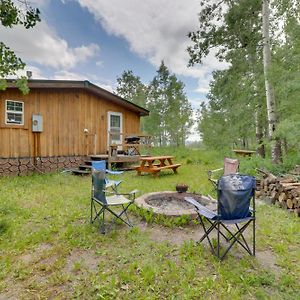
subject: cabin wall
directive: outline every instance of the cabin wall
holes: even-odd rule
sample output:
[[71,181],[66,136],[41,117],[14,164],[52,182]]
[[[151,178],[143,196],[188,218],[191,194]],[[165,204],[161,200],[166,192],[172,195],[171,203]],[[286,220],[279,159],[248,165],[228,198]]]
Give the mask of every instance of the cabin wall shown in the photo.
[[[56,159],[56,163],[58,166],[58,157],[61,160],[68,157],[66,164],[73,164],[76,157],[80,162],[85,155],[94,154],[106,153],[107,149],[108,135],[107,131],[108,125],[108,112],[110,111],[122,113],[123,121],[123,134],[139,133],[140,123],[140,117],[138,113],[132,112],[123,107],[106,100],[84,90],[58,89],[34,89],[27,95],[22,95],[18,89],[8,89],[0,93],[0,175],[1,173],[1,159],[3,164],[3,159],[7,164],[7,159],[15,159],[20,160],[20,158],[29,159],[36,157],[40,160],[51,157]],[[24,102],[24,125],[5,125],[5,100],[15,100]],[[43,118],[43,131],[40,133],[32,133],[32,123],[31,119],[33,114],[40,114]],[[84,129],[88,129],[88,133],[84,133]]]

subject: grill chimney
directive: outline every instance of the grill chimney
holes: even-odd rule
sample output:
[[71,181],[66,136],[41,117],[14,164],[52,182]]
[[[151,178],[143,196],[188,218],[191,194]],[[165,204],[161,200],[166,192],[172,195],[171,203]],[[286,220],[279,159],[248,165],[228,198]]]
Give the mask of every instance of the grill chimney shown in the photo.
[[32,78],[32,71],[26,71],[27,78],[30,79]]

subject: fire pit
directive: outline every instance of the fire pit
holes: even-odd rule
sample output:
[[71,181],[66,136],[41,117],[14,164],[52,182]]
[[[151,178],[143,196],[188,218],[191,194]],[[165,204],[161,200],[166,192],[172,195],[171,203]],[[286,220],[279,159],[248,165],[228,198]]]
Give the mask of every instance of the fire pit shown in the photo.
[[177,217],[183,215],[188,215],[194,218],[197,214],[193,206],[189,203],[184,200],[184,197],[192,197],[200,203],[205,206],[211,206],[208,208],[211,208],[212,203],[209,198],[198,194],[188,193],[179,193],[171,191],[160,192],[150,193],[143,195],[135,200],[136,206],[149,210],[153,210],[153,213],[168,216]]

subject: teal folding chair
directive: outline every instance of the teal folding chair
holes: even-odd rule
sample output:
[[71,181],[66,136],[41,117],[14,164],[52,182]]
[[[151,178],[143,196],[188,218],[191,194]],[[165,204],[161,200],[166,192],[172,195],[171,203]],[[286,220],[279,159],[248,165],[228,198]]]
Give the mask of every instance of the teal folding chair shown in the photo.
[[[130,227],[133,226],[128,216],[127,211],[130,206],[134,203],[136,190],[126,193],[121,194],[116,192],[117,191],[109,192],[106,189],[106,175],[104,171],[92,171],[92,181],[91,204],[91,213],[90,220],[93,224],[97,219],[101,233],[105,234],[115,223],[118,220]],[[106,216],[107,211],[113,218],[110,222],[106,222],[105,218]],[[118,213],[115,208],[119,208]],[[111,196],[107,196],[108,193]]]
[[[107,169],[106,168],[106,162],[105,160],[101,160],[99,161],[92,161],[92,170],[95,171],[103,171],[107,174],[115,175],[119,175],[125,173],[122,171],[114,171]],[[117,180],[119,181],[108,179],[106,176],[105,179],[106,187],[112,187],[112,189],[116,192],[119,185],[122,181],[123,180]]]

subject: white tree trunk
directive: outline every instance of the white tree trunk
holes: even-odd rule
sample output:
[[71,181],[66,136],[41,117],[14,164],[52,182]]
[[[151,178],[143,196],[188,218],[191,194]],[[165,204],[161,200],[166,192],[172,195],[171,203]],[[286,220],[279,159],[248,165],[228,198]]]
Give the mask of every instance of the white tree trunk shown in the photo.
[[277,124],[276,105],[274,92],[272,84],[270,79],[271,59],[270,39],[269,34],[269,0],[263,0],[262,11],[262,16],[263,38],[263,60],[264,72],[265,84],[266,96],[267,108],[268,126],[269,136],[271,144],[271,154],[273,163],[279,163],[281,160],[281,149],[280,140],[274,136]]

